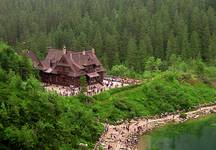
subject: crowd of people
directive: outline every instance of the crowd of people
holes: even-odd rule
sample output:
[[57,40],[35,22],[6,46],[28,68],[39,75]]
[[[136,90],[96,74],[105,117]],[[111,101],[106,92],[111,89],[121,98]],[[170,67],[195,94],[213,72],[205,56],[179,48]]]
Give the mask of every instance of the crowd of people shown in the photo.
[[[102,84],[99,83],[87,86],[87,90],[85,94],[88,96],[92,96],[100,93],[106,90],[112,89],[114,88],[118,88],[130,85],[132,85],[140,83],[140,81],[138,80],[126,78],[114,77],[105,77]],[[67,86],[63,86],[51,84],[44,84],[44,87],[49,91],[54,91],[58,93],[59,95],[66,96],[74,96],[79,94],[81,90],[81,88],[79,87]]]
[[142,81],[135,79],[134,79],[123,77],[119,77],[111,76],[113,77],[106,76],[108,77],[104,77],[105,80],[115,82],[119,82],[123,84],[131,85],[138,84]]
[[72,86],[68,87],[70,86],[63,86],[51,84],[52,85],[48,84],[44,84],[45,89],[49,91],[53,91],[62,96],[74,96],[79,94],[80,90],[80,88],[77,88]]

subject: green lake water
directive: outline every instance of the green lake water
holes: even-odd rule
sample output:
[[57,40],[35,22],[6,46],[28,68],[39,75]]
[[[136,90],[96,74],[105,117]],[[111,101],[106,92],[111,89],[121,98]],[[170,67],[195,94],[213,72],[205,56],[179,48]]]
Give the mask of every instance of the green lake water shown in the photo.
[[198,120],[189,121],[185,123],[181,124],[171,124],[161,128],[155,130],[148,134],[141,137],[139,141],[138,148],[138,150],[216,150],[216,115],[212,115]]

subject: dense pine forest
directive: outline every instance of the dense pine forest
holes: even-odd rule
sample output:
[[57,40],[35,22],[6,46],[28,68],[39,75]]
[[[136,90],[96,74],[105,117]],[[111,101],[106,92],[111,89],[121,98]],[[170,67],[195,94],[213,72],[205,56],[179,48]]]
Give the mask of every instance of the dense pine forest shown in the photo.
[[[87,149],[92,149],[104,130],[104,122],[115,124],[118,121],[137,117],[150,116],[167,112],[174,112],[178,110],[190,110],[201,104],[216,103],[216,1],[212,0],[0,0],[0,129],[0,149],[80,149],[80,143],[88,144]],[[106,68],[108,74],[116,76],[123,76],[141,79],[141,84],[109,90],[91,97],[83,95],[64,97],[52,92],[47,92],[39,80],[38,71],[33,68],[31,61],[22,55],[23,50],[31,49],[41,58],[45,56],[48,47],[62,48],[65,44],[68,49],[80,51],[94,48],[98,57]]]
[[48,46],[62,48],[64,44],[69,49],[82,50],[84,49],[95,48],[98,56],[100,57],[104,65],[110,70],[113,65],[122,64],[137,72],[143,72],[145,68],[145,62],[149,56],[153,56],[164,61],[169,60],[172,54],[180,56],[185,60],[201,58],[208,63],[215,63],[216,57],[216,2],[212,0],[60,0],[0,0],[0,39],[14,46],[17,50],[26,49],[34,50],[42,58]]

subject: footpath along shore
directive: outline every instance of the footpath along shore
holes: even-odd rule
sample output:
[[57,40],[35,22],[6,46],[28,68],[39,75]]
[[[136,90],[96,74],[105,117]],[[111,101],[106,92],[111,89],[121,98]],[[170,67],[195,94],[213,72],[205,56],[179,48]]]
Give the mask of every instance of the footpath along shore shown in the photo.
[[121,123],[117,125],[113,125],[105,124],[105,131],[95,146],[94,150],[99,149],[99,147],[101,147],[106,150],[136,150],[136,144],[137,146],[139,136],[140,136],[154,129],[162,126],[172,122],[177,123],[185,122],[186,121],[190,119],[195,119],[214,113],[216,113],[216,105],[215,103],[210,105],[201,106],[193,111],[185,112],[184,115],[180,115],[183,114],[179,112],[175,113],[167,113],[152,117],[144,118],[139,118],[128,121],[121,122]]

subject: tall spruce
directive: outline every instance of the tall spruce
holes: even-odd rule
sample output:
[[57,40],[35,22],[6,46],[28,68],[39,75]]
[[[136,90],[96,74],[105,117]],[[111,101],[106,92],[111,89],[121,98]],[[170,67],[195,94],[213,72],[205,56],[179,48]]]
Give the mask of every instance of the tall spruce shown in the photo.
[[190,54],[189,55],[194,59],[198,57],[200,53],[201,48],[200,43],[200,41],[198,33],[195,31],[193,31],[190,39]]
[[136,40],[134,38],[130,38],[127,46],[127,62],[126,62],[128,67],[132,69],[137,70],[138,68],[137,69],[137,65],[139,62],[137,60],[137,55],[138,57],[137,53],[138,49],[137,50]]
[[168,60],[171,56],[173,54],[177,54],[177,43],[176,38],[171,30],[168,40],[167,45],[166,55],[167,59]]

